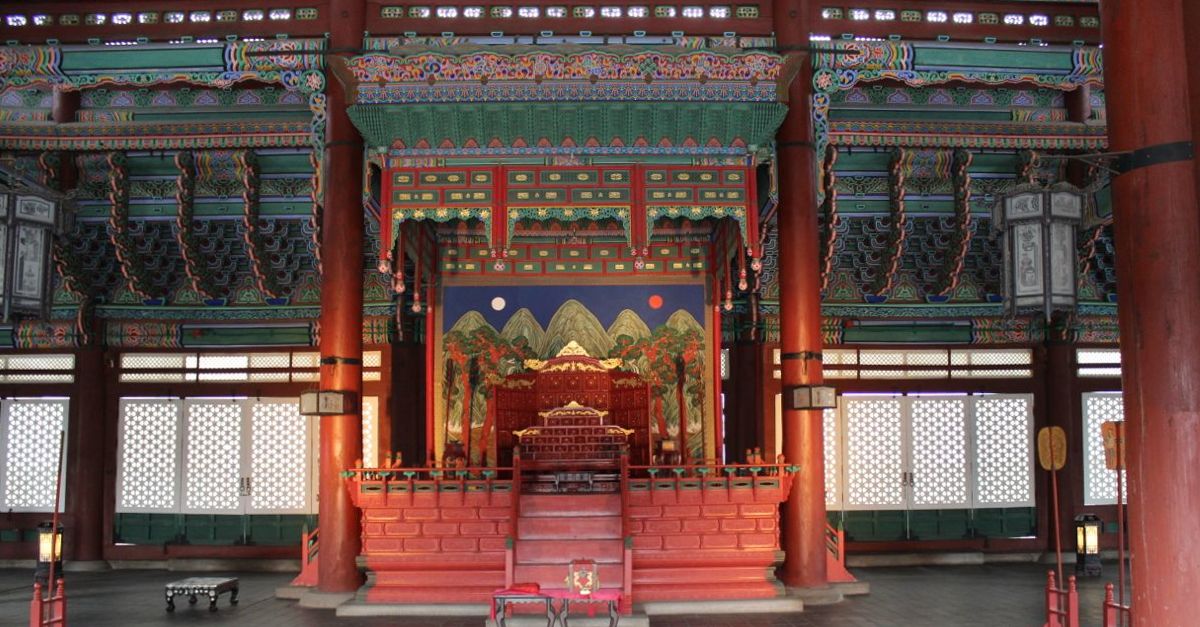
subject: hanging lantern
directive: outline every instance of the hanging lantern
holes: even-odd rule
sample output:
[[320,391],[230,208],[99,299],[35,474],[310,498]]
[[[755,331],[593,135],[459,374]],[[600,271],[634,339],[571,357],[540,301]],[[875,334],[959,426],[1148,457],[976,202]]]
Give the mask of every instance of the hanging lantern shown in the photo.
[[1074,311],[1077,297],[1077,261],[1076,232],[1083,218],[1084,196],[1078,188],[1061,182],[1050,187],[1023,184],[1000,198],[993,211],[993,229],[1002,230],[1004,238],[1005,302],[1009,315],[1016,315],[1020,311],[1042,311],[1048,321],[1055,310]]
[[51,278],[53,273],[51,254],[54,237],[63,231],[67,200],[64,195],[31,181],[4,167],[0,167],[0,282],[0,321],[11,322],[17,313],[48,320],[51,297]]
[[1075,568],[1077,576],[1098,576],[1102,575],[1102,570],[1099,540],[1102,524],[1100,519],[1092,514],[1082,514],[1075,517],[1074,521],[1076,534],[1076,564]]
[[38,543],[38,556],[35,567],[35,581],[45,586],[49,583],[51,564],[54,564],[54,576],[55,580],[62,578],[62,549],[63,527],[60,523],[57,527],[51,522],[42,522],[37,525]]

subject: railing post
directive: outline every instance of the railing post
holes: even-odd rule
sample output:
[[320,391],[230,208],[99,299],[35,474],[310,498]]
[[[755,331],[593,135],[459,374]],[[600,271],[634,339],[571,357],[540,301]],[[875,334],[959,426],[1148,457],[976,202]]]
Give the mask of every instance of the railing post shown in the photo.
[[30,627],[42,627],[42,614],[43,608],[42,587],[40,583],[34,583],[33,598],[30,607]]
[[632,536],[629,529],[628,498],[630,472],[628,447],[624,447],[621,451],[620,460],[620,486],[623,550],[623,578],[622,601],[620,609],[622,613],[631,613],[633,604],[632,595],[632,563],[633,559],[632,542]]
[[57,607],[57,622],[59,626],[66,627],[67,622],[66,617],[66,605],[64,581],[60,576],[57,587],[57,599],[56,603]]
[[521,461],[520,446],[513,448],[512,475],[510,497],[510,521],[509,534],[506,539],[505,572],[506,587],[510,587],[514,584],[515,572],[515,541],[518,531],[520,511],[521,487]]
[[1047,583],[1045,591],[1047,620],[1046,627],[1062,627],[1058,611],[1058,601],[1055,575],[1053,571],[1049,571],[1047,575]]
[[1105,585],[1105,597],[1103,607],[1103,627],[1116,627],[1117,623],[1116,610],[1114,606],[1113,585],[1111,582]]
[[1079,627],[1078,594],[1076,588],[1076,579],[1073,575],[1068,578],[1067,597],[1067,618],[1066,622],[1068,627]]

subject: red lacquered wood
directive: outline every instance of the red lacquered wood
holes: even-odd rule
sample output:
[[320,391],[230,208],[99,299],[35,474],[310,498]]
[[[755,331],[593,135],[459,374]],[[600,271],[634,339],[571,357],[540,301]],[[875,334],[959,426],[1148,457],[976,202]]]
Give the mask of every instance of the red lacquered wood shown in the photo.
[[[1200,562],[1193,557],[1200,544],[1196,531],[1196,513],[1200,511],[1200,471],[1197,464],[1200,434],[1200,325],[1196,316],[1200,306],[1200,218],[1193,161],[1168,161],[1118,175],[1113,181],[1125,419],[1128,451],[1130,552],[1138,557],[1132,562],[1132,605],[1136,625],[1180,625],[1194,623],[1200,609],[1195,583],[1200,577]],[[1188,46],[1183,0],[1106,1],[1102,6],[1105,28],[1105,71],[1110,149],[1118,152],[1193,140],[1185,50]],[[1163,50],[1180,51],[1173,55],[1162,55]]]

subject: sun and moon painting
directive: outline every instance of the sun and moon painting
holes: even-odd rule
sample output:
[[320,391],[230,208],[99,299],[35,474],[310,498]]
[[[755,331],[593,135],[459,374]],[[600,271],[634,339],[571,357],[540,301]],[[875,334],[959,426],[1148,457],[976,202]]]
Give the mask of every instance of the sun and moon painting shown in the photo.
[[[437,390],[436,446],[439,451],[471,441],[471,464],[486,464],[495,454],[483,460],[475,443],[492,435],[486,432],[491,387],[508,375],[524,371],[524,359],[549,359],[573,340],[594,358],[623,358],[627,368],[641,375],[651,385],[651,425],[659,425],[672,438],[678,438],[681,412],[691,458],[712,457],[705,452],[713,448],[711,382],[713,359],[705,305],[705,286],[698,284],[668,284],[664,285],[571,285],[445,286],[442,296],[441,362]],[[464,439],[462,425],[469,422],[472,432]]]

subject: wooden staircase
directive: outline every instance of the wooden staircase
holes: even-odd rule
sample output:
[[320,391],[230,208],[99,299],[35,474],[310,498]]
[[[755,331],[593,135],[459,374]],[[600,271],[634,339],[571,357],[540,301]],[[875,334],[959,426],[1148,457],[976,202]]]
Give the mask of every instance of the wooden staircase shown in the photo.
[[524,494],[520,496],[520,505],[513,542],[512,579],[513,583],[537,583],[542,589],[564,589],[569,563],[576,559],[591,559],[598,565],[600,588],[625,589],[625,542],[623,536],[621,493],[568,493],[563,494]]

